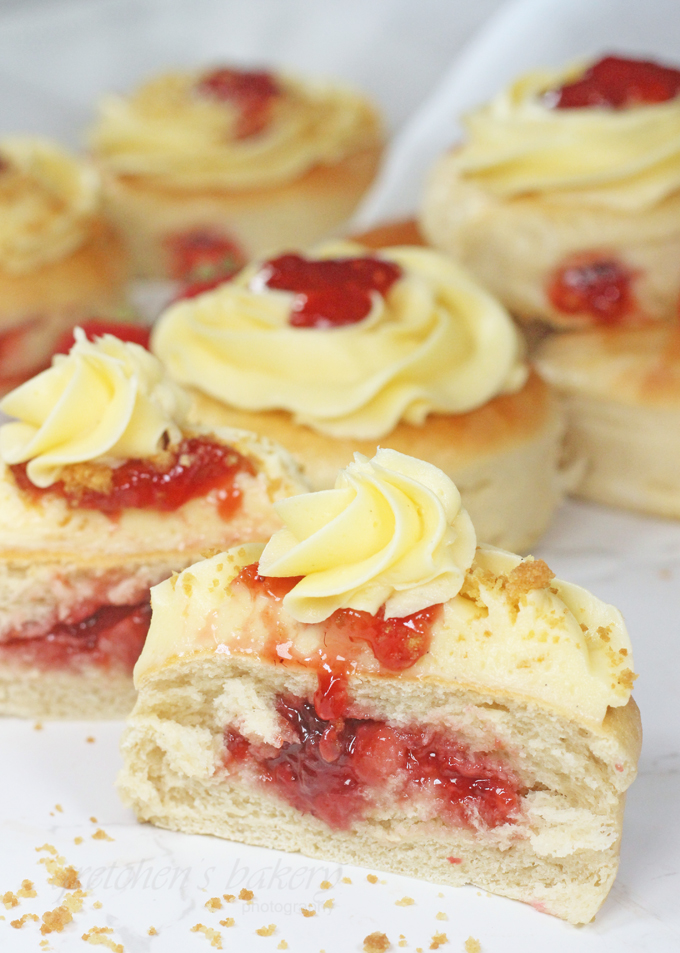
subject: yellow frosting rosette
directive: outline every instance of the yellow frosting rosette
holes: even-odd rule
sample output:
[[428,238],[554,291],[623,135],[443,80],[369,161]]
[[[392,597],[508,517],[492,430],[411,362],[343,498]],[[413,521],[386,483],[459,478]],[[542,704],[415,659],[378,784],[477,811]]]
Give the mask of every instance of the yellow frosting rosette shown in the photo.
[[289,76],[275,76],[281,93],[272,99],[269,121],[258,134],[243,138],[238,135],[239,106],[199,93],[204,73],[167,73],[146,83],[130,97],[106,96],[100,104],[99,118],[89,137],[91,146],[106,168],[120,175],[141,175],[155,179],[164,186],[185,189],[218,188],[232,190],[275,187],[297,179],[316,165],[331,164],[365,147],[373,147],[381,137],[380,123],[373,107],[355,90],[335,84],[305,82]]
[[71,156],[58,146],[42,138],[16,136],[0,140],[0,269],[13,274],[21,274],[62,258],[76,250],[86,239],[93,217],[99,209],[100,187],[98,174],[88,163]]
[[[178,382],[194,386],[226,404],[248,411],[283,409],[293,414],[296,422],[336,438],[381,439],[401,421],[420,425],[431,412],[458,414],[473,410],[498,395],[519,390],[528,378],[521,338],[507,312],[458,265],[435,250],[406,246],[383,249],[373,257],[398,264],[402,274],[384,297],[375,293],[370,313],[358,323],[329,329],[291,327],[289,320],[295,297],[293,293],[266,288],[259,280],[261,265],[255,264],[212,292],[174,304],[165,312],[153,331],[152,348]],[[353,257],[367,253],[365,248],[349,242],[324,245],[310,257],[321,259]]]
[[133,343],[126,343],[111,335],[105,335],[90,343],[81,328],[75,328],[75,342],[68,355],[55,355],[52,366],[5,396],[0,403],[0,411],[19,419],[0,426],[0,458],[9,465],[28,461],[26,473],[35,486],[45,488],[59,480],[63,466],[88,461],[99,461],[114,466],[128,459],[149,458],[181,438],[181,425],[191,404],[188,396],[167,377],[159,361],[143,347]]
[[279,577],[304,576],[284,598],[283,603],[288,612],[300,622],[317,624],[342,607],[374,613],[383,605],[385,618],[404,617],[457,596],[474,558],[476,546],[475,531],[455,485],[442,471],[430,464],[389,449],[380,449],[371,461],[357,452],[354,462],[339,473],[334,489],[296,496],[273,504],[285,525],[268,542],[259,560],[260,575]]
[[630,213],[652,207],[680,188],[680,97],[657,104],[645,104],[619,109],[593,107],[565,109],[552,109],[546,93],[576,79],[586,68],[582,65],[559,71],[535,71],[520,78],[488,104],[467,116],[463,122],[468,139],[451,160],[461,176],[474,182],[493,195],[506,199],[538,193],[549,194],[550,201],[598,206]]

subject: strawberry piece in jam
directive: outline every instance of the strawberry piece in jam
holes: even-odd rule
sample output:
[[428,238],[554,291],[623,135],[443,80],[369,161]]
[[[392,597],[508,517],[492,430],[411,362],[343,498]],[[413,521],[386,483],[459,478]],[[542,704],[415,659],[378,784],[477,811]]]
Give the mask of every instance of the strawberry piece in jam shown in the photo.
[[327,623],[327,634],[332,635],[343,635],[353,642],[359,640],[368,642],[375,657],[383,667],[391,671],[401,671],[414,665],[429,649],[431,641],[431,629],[441,613],[441,605],[434,605],[409,616],[385,620],[382,606],[375,615],[360,610],[348,609],[336,610]]
[[229,102],[237,107],[240,113],[236,128],[236,139],[243,139],[263,131],[270,122],[272,104],[283,92],[272,74],[265,71],[252,71],[229,68],[219,68],[203,76],[196,86],[197,93],[220,102]]
[[229,519],[241,504],[241,493],[234,481],[239,472],[254,474],[253,464],[232,448],[203,437],[186,438],[172,451],[167,452],[167,466],[157,466],[153,460],[128,460],[119,467],[110,470],[111,484],[109,491],[101,491],[82,486],[72,487],[60,481],[44,489],[36,487],[26,475],[26,464],[17,464],[10,467],[19,488],[31,494],[56,493],[64,497],[70,506],[98,510],[113,517],[126,508],[147,508],[159,511],[174,511],[192,499],[204,496],[214,490],[218,490],[218,512],[223,519]]
[[241,269],[246,262],[246,255],[235,240],[218,232],[207,229],[197,229],[170,236],[166,239],[165,244],[170,258],[169,269],[171,277],[186,285],[182,297],[189,297],[203,292],[227,279]]
[[291,253],[266,262],[254,282],[256,286],[261,283],[270,288],[293,292],[296,296],[289,322],[292,327],[323,329],[335,328],[356,323],[367,317],[372,307],[372,296],[376,294],[384,297],[402,274],[401,268],[396,264],[373,257],[320,260],[309,260]]
[[[94,318],[79,324],[89,341],[93,341],[97,337],[107,334],[113,335],[123,341],[140,345],[148,350],[151,328],[124,322],[117,322]],[[61,337],[54,349],[54,354],[67,354],[75,342],[73,330],[69,330]]]
[[565,109],[594,107],[620,109],[641,105],[665,102],[676,97],[680,91],[680,71],[654,62],[611,56],[607,56],[591,66],[580,79],[545,95],[552,108]]
[[106,668],[116,667],[131,672],[143,648],[151,617],[150,605],[148,600],[137,605],[127,606],[103,606],[86,618],[78,622],[57,624],[45,635],[33,638],[15,638],[0,643],[0,658],[44,669],[73,668],[84,662]]
[[225,731],[225,742],[232,758],[238,761],[249,760],[256,768],[263,783],[275,789],[279,796],[301,812],[310,813],[335,829],[347,829],[363,817],[370,802],[389,786],[389,797],[399,803],[415,796],[430,816],[440,816],[446,823],[472,828],[480,821],[487,829],[514,822],[519,814],[519,784],[511,772],[503,768],[497,757],[482,753],[471,753],[444,729],[395,727],[378,720],[353,718],[332,722],[321,718],[314,705],[299,698],[288,696],[278,698],[276,709],[296,734],[297,741],[285,743],[274,757],[258,755],[245,739],[234,741],[234,731]]
[[635,310],[635,302],[631,286],[634,274],[614,258],[591,259],[575,261],[558,269],[548,283],[547,294],[552,305],[558,310],[566,314],[586,314],[595,319],[598,324],[615,325]]

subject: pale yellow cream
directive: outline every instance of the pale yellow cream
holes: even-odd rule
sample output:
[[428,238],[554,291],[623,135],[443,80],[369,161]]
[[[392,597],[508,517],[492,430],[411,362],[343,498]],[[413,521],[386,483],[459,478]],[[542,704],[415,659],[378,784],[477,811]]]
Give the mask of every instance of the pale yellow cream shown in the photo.
[[298,621],[308,623],[321,622],[341,607],[374,613],[383,605],[385,618],[403,617],[448,600],[458,593],[474,557],[476,540],[474,528],[453,482],[437,467],[390,449],[382,449],[371,461],[357,452],[354,462],[339,473],[334,489],[295,496],[274,505],[285,526],[268,543],[259,561],[260,575],[277,577],[304,576],[282,600],[286,610]]
[[[547,587],[534,589],[516,599],[507,588],[508,577],[524,561],[518,556],[484,546],[478,550],[462,591],[446,603],[441,618],[434,624],[430,649],[415,665],[399,673],[389,673],[392,679],[431,679],[449,685],[538,702],[591,728],[602,724],[608,707],[624,706],[630,698],[634,665],[630,641],[621,614],[580,587],[553,578]],[[281,604],[253,596],[246,587],[229,585],[243,567],[258,560],[263,546],[254,544],[237,547],[199,563],[152,589],[152,619],[145,645],[134,672],[137,688],[163,669],[202,657],[220,656],[269,657],[274,647],[280,665],[315,667],[325,657],[324,624],[304,625],[295,621]],[[352,661],[352,672],[385,675],[367,646]],[[271,635],[276,634],[277,645],[272,648]]]
[[18,419],[0,426],[0,458],[9,465],[28,461],[27,476],[37,487],[47,487],[57,481],[65,465],[90,461],[104,462],[114,466],[129,458],[149,458],[164,449],[164,440],[174,443],[180,439],[182,424],[191,402],[183,390],[167,378],[160,362],[141,346],[106,335],[90,343],[81,329],[75,329],[76,341],[69,354],[55,356],[51,367],[9,393],[0,403],[0,411]]
[[550,201],[601,206],[615,210],[634,211],[650,208],[680,188],[680,98],[654,105],[643,105],[622,109],[593,108],[551,109],[543,97],[544,93],[574,79],[585,67],[567,70],[533,72],[520,78],[490,103],[467,116],[464,121],[468,139],[454,157],[454,165],[462,177],[474,182],[495,196],[507,199],[538,193],[549,197]]
[[[251,411],[282,409],[292,413],[296,421],[329,436],[376,440],[390,433],[400,421],[421,425],[429,413],[463,413],[479,407],[497,395],[518,390],[527,380],[520,336],[507,312],[458,265],[436,251],[417,247],[384,248],[375,256],[399,264],[403,273],[384,298],[376,294],[370,315],[358,323],[331,329],[295,328],[288,323],[295,295],[265,288],[258,280],[258,264],[247,267],[232,281],[211,292],[170,306],[155,327],[151,347],[178,381],[198,388],[228,405]],[[325,245],[311,257],[338,258],[366,254],[366,249],[348,242]]]
[[15,274],[22,274],[63,258],[78,249],[86,239],[100,202],[99,178],[94,168],[47,140],[33,137],[11,137],[0,140],[0,270]]
[[89,137],[93,150],[106,167],[119,175],[140,175],[158,180],[163,186],[190,189],[216,188],[234,190],[275,187],[295,180],[316,165],[333,164],[348,155],[376,145],[383,136],[375,110],[361,95],[349,88],[279,76],[275,77],[283,92],[272,101],[271,120],[259,134],[237,138],[238,110],[232,103],[217,101],[196,92],[202,73],[168,73],[145,84],[130,97],[108,96],[101,101],[99,119]]

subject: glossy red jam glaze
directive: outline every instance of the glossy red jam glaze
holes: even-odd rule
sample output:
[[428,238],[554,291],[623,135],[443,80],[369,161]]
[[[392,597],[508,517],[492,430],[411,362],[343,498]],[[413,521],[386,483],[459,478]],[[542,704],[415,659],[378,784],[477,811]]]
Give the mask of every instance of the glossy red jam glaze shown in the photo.
[[214,286],[234,274],[244,266],[247,256],[236,240],[221,233],[208,229],[197,229],[169,236],[164,242],[169,258],[169,273],[172,278],[185,284],[184,297],[190,297],[189,290],[193,289],[194,295]]
[[661,103],[675,98],[680,91],[680,71],[654,62],[611,56],[607,56],[591,66],[580,79],[545,95],[552,108],[565,109],[595,107],[621,109],[639,105]]
[[359,322],[369,315],[372,304],[372,295],[377,294],[384,297],[403,272],[397,264],[371,257],[319,260],[309,260],[291,252],[266,262],[254,280],[255,287],[261,282],[268,288],[296,293],[289,322],[292,327],[323,329],[335,328]]
[[151,460],[129,460],[111,471],[112,486],[109,493],[82,487],[71,490],[61,480],[44,489],[36,487],[26,475],[26,463],[13,465],[10,469],[20,489],[32,495],[57,494],[65,498],[71,507],[98,510],[110,516],[116,516],[126,508],[149,509],[166,512],[173,511],[193,499],[205,496],[212,491],[217,491],[219,516],[228,521],[241,504],[241,492],[235,481],[238,474],[244,472],[254,476],[255,471],[252,463],[232,448],[203,437],[190,437],[185,439],[157,465]]
[[[92,341],[105,334],[110,334],[125,342],[138,344],[148,350],[151,328],[124,322],[117,322],[94,318],[81,322],[78,326],[82,328],[88,340]],[[54,349],[54,354],[67,354],[75,342],[74,331],[70,330],[61,337]]]
[[587,315],[595,319],[595,323],[603,325],[616,325],[636,311],[636,304],[632,289],[633,272],[613,258],[598,258],[590,256],[586,259],[574,260],[558,269],[550,279],[546,291],[550,303],[562,313]]
[[18,638],[0,642],[0,660],[7,664],[19,664],[23,666],[34,666],[42,670],[61,669],[76,669],[83,664],[95,665],[104,669],[117,668],[130,673],[142,650],[151,618],[150,604],[148,600],[132,606],[103,606],[88,617],[76,623],[55,625],[47,635],[33,638]]
[[263,131],[271,121],[271,108],[274,101],[283,93],[273,74],[265,71],[250,71],[231,68],[219,68],[203,76],[196,85],[197,94],[222,102],[228,102],[238,107],[239,115],[235,134],[237,139],[243,139]]
[[234,729],[225,730],[225,762],[228,768],[246,763],[254,768],[260,780],[296,809],[311,814],[335,829],[348,829],[365,815],[372,799],[384,792],[391,803],[404,804],[415,797],[427,818],[438,817],[453,826],[493,828],[516,820],[519,814],[519,782],[494,754],[470,752],[445,730],[433,727],[396,727],[379,720],[351,718],[334,722],[321,718],[311,703],[288,695],[277,699],[276,708],[298,739],[284,744],[275,753],[253,746]]

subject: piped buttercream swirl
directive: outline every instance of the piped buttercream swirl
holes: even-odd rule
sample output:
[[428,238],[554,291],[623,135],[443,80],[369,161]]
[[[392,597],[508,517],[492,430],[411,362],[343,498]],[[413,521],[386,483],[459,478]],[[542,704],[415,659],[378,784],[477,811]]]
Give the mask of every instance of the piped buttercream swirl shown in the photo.
[[354,462],[339,473],[334,489],[296,496],[273,504],[285,526],[270,539],[259,560],[260,575],[277,577],[304,576],[282,600],[286,609],[298,622],[320,623],[340,607],[375,613],[384,605],[385,618],[408,616],[432,605],[444,603],[458,593],[476,552],[475,530],[453,482],[439,468],[393,450],[383,449],[371,461],[357,452]]
[[65,257],[80,247],[87,237],[93,218],[99,208],[100,197],[99,178],[95,169],[85,162],[71,156],[55,144],[41,138],[27,137],[9,137],[0,141],[0,270],[15,274],[21,274]]
[[103,164],[117,174],[151,177],[164,186],[186,189],[220,188],[234,190],[275,187],[294,180],[316,165],[332,164],[353,153],[376,145],[382,137],[381,126],[374,108],[354,89],[277,75],[276,80],[281,92],[271,103],[271,116],[264,129],[254,136],[239,137],[239,104],[219,101],[199,93],[202,73],[174,73],[162,75],[141,86],[131,97],[109,96],[102,99],[98,121],[90,133],[90,144]]
[[493,195],[506,199],[535,194],[549,194],[550,201],[601,206],[627,212],[645,209],[653,206],[680,188],[680,97],[658,104],[643,104],[620,109],[594,107],[565,109],[552,109],[545,93],[575,79],[584,71],[583,65],[559,71],[536,71],[521,77],[488,104],[468,115],[463,122],[468,139],[452,159],[461,177],[475,182]]
[[[192,385],[231,406],[252,411],[283,409],[293,414],[297,422],[334,437],[378,439],[391,432],[400,421],[421,425],[429,413],[464,413],[482,405],[499,394],[513,392],[523,386],[527,376],[520,336],[506,311],[459,266],[434,250],[415,247],[383,248],[375,257],[396,263],[403,273],[385,296],[374,294],[372,310],[363,321],[334,329],[295,328],[289,324],[294,294],[270,289],[258,281],[259,265],[249,266],[228,283],[210,293],[172,305],[156,325],[151,345],[176,380]],[[366,250],[350,242],[325,245],[313,256],[320,259],[357,256]]]
[[18,419],[0,426],[0,458],[9,465],[27,462],[27,476],[37,487],[47,487],[59,480],[64,466],[87,461],[98,461],[114,466],[126,460],[151,457],[180,439],[182,423],[189,409],[190,400],[183,390],[167,378],[160,362],[142,346],[123,342],[110,334],[90,342],[78,327],[75,331],[76,340],[68,355],[55,355],[52,366],[8,394],[0,403],[0,410]]

